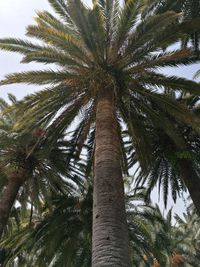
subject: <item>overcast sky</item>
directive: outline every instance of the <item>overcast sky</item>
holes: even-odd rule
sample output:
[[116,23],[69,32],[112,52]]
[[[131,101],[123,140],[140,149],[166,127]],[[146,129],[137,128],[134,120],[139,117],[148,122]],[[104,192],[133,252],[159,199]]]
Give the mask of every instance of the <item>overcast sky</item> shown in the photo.
[[[47,0],[0,0],[0,38],[9,37],[24,38],[27,25],[34,23],[34,16],[36,15],[36,11],[46,10],[53,11],[49,5]],[[32,70],[37,67],[42,69],[41,65],[33,63],[27,64],[20,64],[21,56],[14,53],[0,51],[0,80],[7,74],[12,72],[16,72],[24,70]],[[4,86],[0,88],[0,97],[7,98],[7,93],[10,92],[16,95],[18,99],[39,89],[39,87],[23,85],[10,85]],[[91,2],[91,0],[85,0],[84,2],[89,5]]]
[[[47,0],[0,0],[0,38],[6,37],[10,37],[23,38],[25,34],[25,30],[26,26],[34,22],[33,18],[35,15],[35,11],[47,10],[51,11],[50,7]],[[40,68],[42,69],[41,65],[33,64],[34,63],[26,64],[20,64],[21,56],[13,53],[5,52],[0,51],[0,81],[7,73],[18,72],[24,70],[31,70]],[[0,88],[0,97],[7,98],[7,94],[8,92],[12,93],[16,95],[18,99],[22,98],[26,95],[40,89],[38,88],[40,87],[23,85],[10,85],[4,86]],[[197,65],[189,67],[178,69],[166,69],[165,72],[169,74],[174,74],[192,79],[194,74],[197,69]],[[183,210],[184,203],[180,199],[175,207],[176,212]],[[90,4],[92,0],[85,0],[84,3]]]

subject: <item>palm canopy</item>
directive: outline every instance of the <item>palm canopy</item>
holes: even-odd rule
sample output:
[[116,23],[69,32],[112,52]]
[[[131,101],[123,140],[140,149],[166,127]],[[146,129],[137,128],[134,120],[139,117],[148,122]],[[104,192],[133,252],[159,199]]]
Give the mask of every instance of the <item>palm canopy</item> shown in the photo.
[[[4,266],[15,266],[15,261],[20,266],[71,266],[83,266],[87,267],[91,265],[91,247],[92,225],[92,186],[86,182],[84,191],[81,195],[78,191],[76,197],[72,196],[65,196],[57,195],[53,196],[51,209],[45,206],[41,215],[34,214],[30,225],[29,217],[20,215],[20,222],[16,227],[16,223],[12,223],[12,228],[8,236],[1,240],[1,245],[5,248],[4,261]],[[172,209],[164,217],[158,206],[148,205],[144,202],[145,191],[141,187],[133,192],[129,192],[126,196],[126,205],[131,245],[132,262],[131,267],[155,266],[153,264],[158,263],[162,266],[181,266],[178,264],[183,264],[188,267],[193,266],[198,266],[200,261],[199,256],[199,231],[195,231],[194,228],[198,230],[199,224],[199,218],[195,212],[188,212],[182,220],[178,215],[175,215],[175,225],[172,220]]]
[[[175,223],[173,222],[172,209],[164,216],[162,214],[158,206],[156,206],[154,213],[157,214],[157,219],[152,230],[153,249],[154,247],[153,256],[154,258],[152,266],[187,266],[187,267],[194,266],[198,266],[200,258],[198,250],[195,250],[195,242],[192,241],[195,230],[193,233],[193,229],[190,229],[191,225],[199,225],[196,213],[193,218],[189,217],[187,221],[181,222],[181,218],[175,215]],[[185,232],[183,229],[185,226]]]
[[[157,185],[160,193],[161,189],[162,189],[164,204],[167,205],[168,195],[170,191],[173,199],[176,203],[177,195],[179,196],[186,190],[187,180],[191,180],[194,187],[193,189],[198,186],[198,179],[194,182],[195,177],[193,176],[199,177],[199,134],[190,127],[177,121],[172,118],[168,117],[171,122],[176,125],[176,131],[173,136],[168,135],[162,130],[164,129],[155,128],[147,121],[146,123],[149,134],[148,138],[153,151],[152,156],[154,159],[149,167],[149,171],[145,174],[141,169],[136,180],[136,186],[145,184],[147,188],[147,197]],[[189,96],[179,96],[176,100],[186,106],[196,114],[196,116],[199,116],[199,96]],[[188,178],[183,177],[182,168],[183,162],[190,165],[194,172],[189,174]],[[133,165],[136,162],[134,152],[132,152],[132,156],[130,161]],[[131,148],[132,144],[129,142],[127,146],[129,150],[134,151],[133,147]],[[188,188],[192,198],[194,201],[194,197],[191,193],[191,188]],[[199,205],[195,203],[196,208],[199,209]],[[144,116],[142,119],[145,120]]]
[[[76,118],[81,115],[81,119],[73,134],[73,150],[79,153],[87,139],[87,146],[90,152],[88,159],[92,157],[91,149],[94,138],[95,115],[98,93],[103,88],[113,88],[115,95],[115,103],[117,108],[119,136],[122,130],[121,122],[124,122],[133,141],[137,156],[141,165],[145,168],[150,160],[150,152],[145,124],[140,119],[140,113],[148,117],[151,121],[169,133],[169,123],[163,123],[163,114],[170,114],[183,123],[189,123],[191,127],[198,128],[199,122],[182,104],[163,94],[164,90],[189,92],[193,94],[199,94],[199,84],[189,80],[172,76],[166,76],[158,72],[160,68],[168,66],[178,66],[191,64],[199,59],[190,49],[182,49],[163,53],[162,48],[177,41],[181,34],[181,24],[176,22],[179,15],[172,11],[153,16],[148,16],[141,21],[140,15],[143,5],[143,1],[132,0],[126,1],[121,8],[118,1],[93,1],[93,8],[88,8],[79,0],[71,1],[49,0],[50,5],[54,8],[60,19],[46,11],[37,13],[36,20],[37,24],[27,27],[27,36],[42,41],[34,43],[29,41],[11,38],[0,39],[0,48],[8,51],[20,53],[24,55],[22,62],[27,63],[35,61],[46,64],[53,64],[56,68],[38,71],[32,71],[8,75],[0,84],[22,83],[44,85],[49,85],[46,89],[25,98],[24,102],[17,104],[20,106],[18,127],[23,128],[32,125],[36,127],[43,124],[49,139],[54,140],[63,134]],[[122,149],[124,170],[127,170],[127,160],[123,147]],[[154,111],[154,107],[159,111],[159,115]],[[151,107],[146,105],[151,102]],[[21,115],[25,111],[25,115]]]
[[149,1],[147,0],[148,5],[143,14],[144,16],[153,10],[157,13],[162,13],[166,11],[167,10],[173,10],[181,14],[179,21],[185,25],[184,28],[184,33],[185,33],[181,39],[182,39],[182,44],[184,48],[188,45],[193,47],[196,51],[199,50],[200,46],[200,26],[199,28],[200,22],[200,5],[199,1],[193,0],[151,0]]
[[[8,113],[5,111],[10,108],[10,105],[6,103],[3,99],[0,99],[0,110],[2,115],[0,121],[0,164],[2,175],[0,178],[0,193],[7,185],[7,180],[9,180],[9,176],[16,174],[16,179],[23,179],[23,188],[21,188],[17,200],[26,205],[27,201],[33,203],[36,209],[41,202],[41,200],[46,201],[50,198],[52,193],[59,191],[63,193],[67,193],[73,191],[78,181],[81,183],[81,171],[78,170],[78,164],[76,167],[68,164],[69,151],[68,146],[68,141],[61,138],[53,146],[49,147],[47,141],[44,137],[44,132],[40,127],[32,132],[24,134],[18,132],[13,128],[16,121],[15,113],[10,112]],[[17,104],[17,99],[12,95],[8,95],[13,104]],[[17,176],[22,175],[22,178]]]
[[29,219],[21,213],[19,214],[20,222],[17,228],[14,222],[12,228],[7,237],[2,240],[1,244],[4,248],[6,252],[4,262],[4,266],[12,266],[18,257],[18,264],[21,266],[74,266],[90,266],[91,260],[91,244],[92,222],[92,187],[87,185],[88,181],[85,185],[84,192],[77,191],[75,195],[61,195],[59,194],[52,196],[50,209],[47,205],[43,205],[42,215],[38,216],[34,212],[31,224],[29,223]]

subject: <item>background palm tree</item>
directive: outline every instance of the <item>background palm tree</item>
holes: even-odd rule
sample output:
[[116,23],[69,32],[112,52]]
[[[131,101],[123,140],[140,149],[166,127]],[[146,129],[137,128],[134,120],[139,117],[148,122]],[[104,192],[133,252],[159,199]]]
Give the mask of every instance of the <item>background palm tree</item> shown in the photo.
[[[166,207],[167,203],[168,192],[171,192],[173,200],[176,201],[177,195],[179,195],[188,188],[191,197],[199,213],[200,204],[198,201],[198,193],[200,189],[199,176],[199,135],[190,127],[186,125],[180,124],[178,122],[174,122],[177,126],[177,132],[176,139],[171,138],[162,130],[158,128],[154,129],[149,124],[149,140],[151,140],[153,149],[153,155],[154,159],[153,164],[146,175],[143,171],[140,172],[136,180],[136,186],[141,185],[147,182],[147,194],[150,194],[157,184],[159,188],[159,192],[162,188],[164,203]],[[176,100],[186,104],[189,109],[193,109],[197,116],[199,116],[199,108],[198,104],[199,98],[198,96],[189,96],[185,97],[180,97]],[[134,159],[132,159],[133,163]]]
[[[199,94],[199,84],[181,78],[164,76],[157,71],[159,67],[186,65],[196,62],[198,58],[190,48],[163,53],[161,49],[175,42],[180,38],[180,25],[176,22],[180,15],[175,12],[171,11],[153,16],[148,16],[143,20],[139,20],[143,1],[130,0],[125,2],[121,9],[118,1],[93,1],[93,8],[86,8],[80,0],[71,1],[49,0],[51,5],[60,17],[60,19],[47,12],[39,12],[36,20],[37,24],[27,27],[27,35],[41,40],[42,44],[35,44],[31,42],[12,38],[0,39],[0,49],[23,53],[23,62],[55,63],[59,69],[55,70],[33,71],[8,75],[0,84],[27,83],[43,85],[49,84],[49,88],[45,89],[34,95],[28,97],[22,102],[18,104],[20,118],[18,122],[21,129],[30,130],[42,124],[49,142],[55,142],[75,120],[77,116],[81,117],[72,136],[71,143],[71,154],[78,156],[84,147],[89,148],[87,153],[88,163],[87,170],[93,166],[94,176],[93,227],[93,267],[101,265],[112,266],[130,266],[128,231],[126,220],[122,173],[127,173],[127,160],[122,140],[122,126],[120,122],[124,122],[142,168],[147,170],[152,160],[151,154],[151,147],[148,141],[146,126],[139,116],[143,114],[150,118],[153,124],[162,129],[170,136],[176,134],[175,127],[165,119],[166,115],[170,115],[182,123],[188,124],[193,128],[198,130],[199,120],[183,105],[164,93],[166,89],[170,91],[181,91]],[[147,106],[150,101],[154,105],[151,107]],[[154,112],[154,106],[158,113]]]
[[145,10],[144,15],[145,15],[152,12],[152,10],[157,13],[161,13],[165,12],[169,10],[173,10],[178,13],[182,13],[181,14],[179,21],[183,26],[182,30],[184,34],[183,34],[181,38],[182,40],[182,46],[185,47],[190,46],[190,42],[191,43],[195,51],[198,51],[200,47],[200,29],[199,25],[200,21],[200,5],[199,1],[193,0],[160,0],[153,0],[147,1],[147,7]]
[[[38,129],[30,133],[25,134],[21,134],[15,130],[14,126],[16,117],[14,113],[5,111],[11,107],[2,99],[0,99],[0,106],[2,114],[0,122],[0,165],[3,176],[0,177],[1,184],[0,191],[0,235],[1,235],[6,225],[12,206],[17,199],[25,209],[28,202],[35,206],[33,208],[39,210],[41,201],[47,201],[55,192],[59,191],[63,193],[70,191],[72,192],[76,181],[77,176],[81,177],[81,173],[78,172],[78,166],[75,168],[67,164],[69,155],[69,152],[67,148],[67,142],[60,138],[53,146],[49,147],[44,137],[44,133],[42,129]],[[18,103],[13,95],[9,95],[9,99],[15,104]],[[81,179],[79,179],[79,183],[81,183]]]
[[56,194],[51,201],[52,206],[49,208],[46,204],[44,205],[40,216],[34,213],[31,225],[29,223],[29,218],[19,215],[21,219],[17,227],[16,223],[12,225],[12,231],[9,232],[6,238],[1,242],[6,252],[4,260],[4,266],[11,266],[16,260],[21,262],[21,266],[63,266],[83,266],[87,267],[91,265],[91,245],[92,223],[92,187],[85,184],[82,193],[78,190],[73,196],[69,194],[64,196]]
[[[157,220],[154,221],[154,227],[151,228],[152,244],[153,252],[150,256],[152,257],[145,256],[146,262],[152,264],[146,266],[159,267],[161,266],[166,267],[172,267],[185,266],[190,267],[194,266],[199,266],[200,260],[199,256],[199,252],[194,249],[192,242],[195,232],[190,228],[191,224],[195,224],[191,217],[187,222],[182,220],[180,217],[176,216],[176,220],[173,224],[172,219],[172,209],[164,216],[162,215],[160,210],[157,205],[154,212],[157,216]],[[197,214],[194,215],[198,218]],[[183,230],[184,226],[186,228]]]
[[199,217],[193,205],[189,205],[191,206],[188,206],[186,211],[181,218],[181,216],[177,215],[175,217],[176,220],[178,225],[179,230],[185,237],[185,239],[188,245],[190,245],[190,251],[197,255],[196,256],[191,258],[191,265],[193,260],[195,261],[193,262],[200,260],[200,252],[199,233],[200,235],[199,228],[199,224],[200,222]]

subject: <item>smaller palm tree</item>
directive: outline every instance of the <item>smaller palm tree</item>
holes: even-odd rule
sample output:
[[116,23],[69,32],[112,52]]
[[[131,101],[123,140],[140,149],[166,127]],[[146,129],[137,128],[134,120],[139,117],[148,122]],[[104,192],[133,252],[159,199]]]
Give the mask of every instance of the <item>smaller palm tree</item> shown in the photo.
[[1,244],[4,248],[6,252],[4,258],[4,266],[11,266],[16,261],[23,261],[23,266],[60,266],[87,267],[91,265],[91,252],[92,218],[92,187],[85,181],[84,187],[81,188],[82,194],[78,189],[74,195],[69,194],[63,195],[59,194],[52,196],[51,203],[51,208],[47,203],[43,205],[42,213],[38,216],[36,212],[33,213],[32,223],[30,224],[29,216],[25,215],[21,212],[19,215],[20,219],[20,223],[18,224],[14,221],[8,235],[2,240]]
[[[34,204],[34,209],[39,209],[39,204],[43,201],[48,199],[51,195],[58,191],[65,193],[73,189],[74,183],[81,174],[74,166],[68,164],[69,152],[67,146],[68,142],[63,139],[58,139],[50,150],[42,128],[37,129],[32,132],[24,134],[21,134],[15,131],[15,114],[5,111],[9,109],[9,105],[2,99],[0,99],[0,106],[2,114],[0,122],[0,166],[2,175],[0,178],[1,183],[0,192],[0,235],[1,235],[6,226],[11,209],[16,199],[25,207],[27,202]],[[10,100],[16,105],[16,100],[13,95],[9,95]]]
[[[200,263],[199,252],[195,251],[194,247],[192,243],[192,238],[196,232],[191,228],[186,226],[187,223],[189,225],[194,222],[188,220],[184,225],[186,228],[183,230],[183,224],[180,223],[181,219],[176,215],[175,219],[175,223],[172,222],[172,210],[169,211],[165,217],[162,214],[157,205],[156,209],[157,215],[161,218],[156,220],[154,226],[151,230],[154,250],[152,255],[151,255],[153,259],[152,263],[152,267],[158,266],[159,267],[178,267],[182,266],[189,267],[197,267]],[[198,217],[197,214],[194,216]],[[188,231],[188,227],[190,230]]]

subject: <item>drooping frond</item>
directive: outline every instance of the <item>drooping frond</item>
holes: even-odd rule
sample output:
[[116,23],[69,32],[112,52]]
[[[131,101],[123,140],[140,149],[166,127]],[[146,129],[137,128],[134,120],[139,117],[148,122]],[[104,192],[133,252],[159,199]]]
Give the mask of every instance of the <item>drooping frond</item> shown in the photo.
[[67,83],[76,78],[76,74],[67,73],[65,70],[65,72],[49,70],[50,71],[35,71],[25,72],[20,74],[16,73],[11,74],[6,76],[6,79],[2,80],[0,84],[3,85],[17,83],[23,83],[40,85],[47,84],[56,84],[60,82],[64,83],[66,82]]

